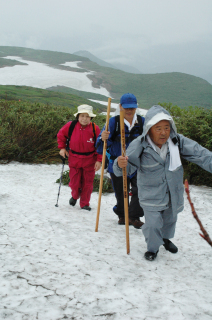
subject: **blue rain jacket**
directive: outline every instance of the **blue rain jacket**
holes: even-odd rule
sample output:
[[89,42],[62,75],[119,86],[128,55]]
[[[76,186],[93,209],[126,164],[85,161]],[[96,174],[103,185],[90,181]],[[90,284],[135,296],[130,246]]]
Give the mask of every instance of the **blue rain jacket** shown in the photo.
[[[113,165],[114,161],[117,157],[121,155],[121,146],[120,131],[118,134],[115,138],[115,140],[112,140],[113,135],[115,131],[116,122],[115,117],[111,117],[109,121],[109,129],[110,133],[109,137],[107,141],[107,156],[109,160],[108,169],[108,173],[113,173]],[[128,127],[125,124],[125,135],[126,149],[127,149],[130,143],[139,136],[139,129],[140,127],[138,123],[136,123],[133,128],[129,131]],[[101,139],[101,132],[105,130],[105,126],[104,126],[96,141],[96,149],[99,154],[103,154],[103,142]],[[143,125],[144,125],[144,120],[146,120],[142,117],[141,116]]]

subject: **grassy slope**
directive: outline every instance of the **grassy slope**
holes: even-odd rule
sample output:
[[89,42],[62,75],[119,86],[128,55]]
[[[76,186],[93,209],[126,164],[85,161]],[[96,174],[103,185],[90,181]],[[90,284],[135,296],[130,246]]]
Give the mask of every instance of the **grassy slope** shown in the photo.
[[[108,98],[105,96],[98,94],[87,92],[81,91],[66,87],[60,86],[55,86],[57,87],[53,87],[46,89],[48,90],[58,92],[65,93],[69,94],[76,95],[85,99],[93,99],[103,101],[108,101]],[[117,101],[118,103],[118,100]]]
[[[71,68],[59,66],[59,64],[69,61],[82,61],[81,66],[82,68],[95,71],[96,73],[90,77],[93,81],[93,85],[97,87],[101,85],[105,86],[111,94],[112,98],[119,99],[122,94],[126,92],[133,92],[137,97],[140,107],[147,108],[159,102],[163,103],[164,102],[175,104],[181,107],[185,107],[191,105],[196,106],[200,106],[208,108],[212,107],[212,86],[206,81],[200,78],[186,74],[174,72],[173,73],[151,74],[132,74],[110,68],[102,67],[86,58],[66,53],[41,50],[37,50],[15,47],[4,47],[0,46],[0,57],[11,55],[21,56],[22,58],[39,62],[45,63],[51,66],[59,68]],[[73,93],[72,89],[59,87],[54,90],[67,93]],[[98,97],[94,94],[81,93],[85,97],[96,99]],[[74,93],[78,94],[77,89]]]
[[104,72],[102,72],[103,67],[100,67],[91,61],[81,62],[82,67],[91,69],[97,72],[97,74],[93,76],[95,82],[100,85],[104,85],[110,92],[113,98],[118,99],[124,92],[131,92],[135,94],[141,107],[147,108],[159,102],[163,103],[164,102],[175,104],[181,107],[192,106],[200,106],[208,108],[212,107],[212,85],[200,78],[186,74],[175,72],[171,73],[149,74],[138,74],[138,75],[127,73],[121,71],[108,68],[104,68]]
[[81,104],[89,104],[93,106],[95,110],[100,112],[105,111],[105,107],[99,104],[89,101],[86,99],[75,95],[57,92],[23,86],[0,86],[0,99],[11,100],[19,100],[49,104],[53,104],[57,106],[67,106],[74,109]]
[[37,50],[26,48],[20,47],[16,47],[0,46],[0,57],[15,55],[13,56],[19,56],[27,60],[29,60],[48,64],[49,65],[56,65],[64,63],[68,61],[89,61],[89,59],[82,57],[81,56],[79,60],[79,56],[74,55],[66,53],[44,50]]
[[0,68],[7,67],[5,66],[9,67],[12,66],[10,67],[17,65],[27,65],[24,63],[22,63],[16,60],[6,59],[0,58]]

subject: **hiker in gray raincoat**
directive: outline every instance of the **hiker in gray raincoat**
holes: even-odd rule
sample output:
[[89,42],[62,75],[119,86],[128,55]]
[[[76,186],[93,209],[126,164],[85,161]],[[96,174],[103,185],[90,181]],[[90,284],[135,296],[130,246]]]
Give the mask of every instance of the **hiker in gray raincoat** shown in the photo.
[[145,120],[143,134],[134,140],[129,146],[127,150],[126,157],[121,156],[116,159],[113,166],[114,173],[118,176],[122,176],[122,168],[127,166],[127,174],[130,175],[137,169],[137,176],[138,194],[140,205],[144,209],[145,223],[142,228],[148,250],[145,254],[146,260],[155,260],[160,246],[163,245],[165,249],[175,254],[179,250],[169,239],[174,237],[177,218],[177,214],[183,210],[184,206],[184,202],[183,169],[180,157],[181,156],[185,159],[198,165],[207,171],[212,172],[212,152],[203,147],[196,142],[177,133],[176,127],[173,120],[168,111],[158,105],[150,108],[146,115]]

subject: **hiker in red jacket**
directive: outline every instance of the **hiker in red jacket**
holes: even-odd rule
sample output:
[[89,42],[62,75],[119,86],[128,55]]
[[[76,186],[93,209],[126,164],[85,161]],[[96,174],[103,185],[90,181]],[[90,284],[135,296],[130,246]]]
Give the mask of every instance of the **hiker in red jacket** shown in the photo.
[[[100,130],[97,125],[91,123],[91,119],[96,116],[93,112],[92,106],[86,105],[80,105],[78,108],[78,112],[74,115],[76,118],[76,123],[70,137],[70,126],[72,122],[69,122],[60,129],[57,135],[58,147],[60,150],[59,154],[63,157],[67,156],[68,157],[70,172],[69,170],[70,181],[69,185],[72,191],[72,197],[69,201],[70,205],[74,206],[80,197],[80,208],[90,211],[91,209],[89,205],[91,195],[93,188],[93,183],[95,172],[99,170],[101,166],[102,156],[97,153],[95,148],[96,136],[98,137]],[[69,151],[66,150],[67,138],[70,138],[69,144]]]

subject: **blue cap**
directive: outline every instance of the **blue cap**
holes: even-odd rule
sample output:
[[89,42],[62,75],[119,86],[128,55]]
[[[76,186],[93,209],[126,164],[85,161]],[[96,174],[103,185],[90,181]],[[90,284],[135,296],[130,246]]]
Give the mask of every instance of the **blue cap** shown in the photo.
[[123,95],[120,100],[120,104],[121,104],[123,108],[137,108],[137,101],[136,97],[132,94],[131,93],[127,93]]

